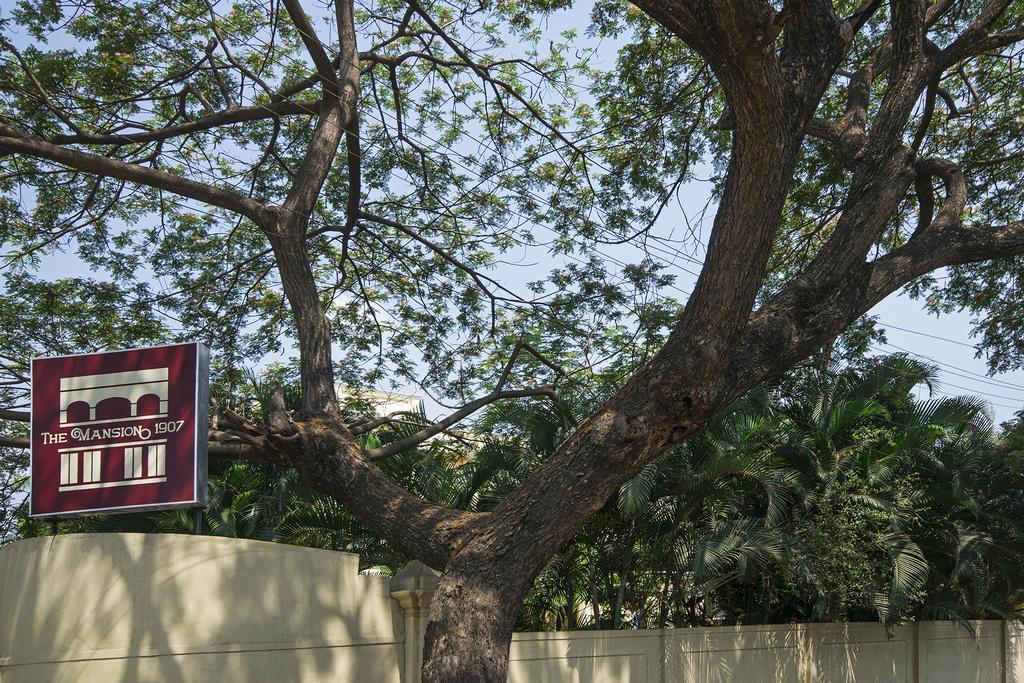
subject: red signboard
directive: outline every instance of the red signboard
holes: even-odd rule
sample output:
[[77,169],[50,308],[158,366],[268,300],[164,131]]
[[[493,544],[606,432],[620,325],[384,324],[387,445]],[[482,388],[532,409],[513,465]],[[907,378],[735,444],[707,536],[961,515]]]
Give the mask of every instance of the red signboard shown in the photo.
[[37,517],[69,516],[89,513],[127,512],[205,505],[209,349],[198,342],[142,349],[33,359],[32,368],[30,516]]

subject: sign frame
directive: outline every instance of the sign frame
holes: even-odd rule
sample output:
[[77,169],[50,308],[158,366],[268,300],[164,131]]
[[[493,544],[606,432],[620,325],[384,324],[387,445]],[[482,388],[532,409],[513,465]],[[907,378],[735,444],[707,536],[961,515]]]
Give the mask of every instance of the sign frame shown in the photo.
[[143,352],[160,349],[191,346],[195,349],[194,405],[193,458],[193,492],[191,500],[181,501],[120,505],[52,512],[36,512],[33,508],[35,488],[35,423],[35,397],[30,398],[29,461],[30,484],[28,500],[29,504],[29,518],[56,520],[103,514],[127,514],[180,509],[207,508],[209,396],[209,370],[210,348],[200,342],[182,342],[178,343],[52,356],[38,356],[30,359],[29,388],[34,388],[35,364],[39,361],[54,360],[135,352]]

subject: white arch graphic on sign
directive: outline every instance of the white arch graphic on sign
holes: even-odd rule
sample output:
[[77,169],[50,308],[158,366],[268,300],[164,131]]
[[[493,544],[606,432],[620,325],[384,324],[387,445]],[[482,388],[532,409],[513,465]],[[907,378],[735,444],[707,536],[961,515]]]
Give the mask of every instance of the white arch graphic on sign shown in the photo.
[[[166,416],[168,408],[168,367],[143,370],[61,378],[60,383],[60,423],[61,427],[109,421],[116,422],[153,417]],[[107,398],[126,398],[131,404],[130,416],[111,420],[96,420],[96,408],[99,403]],[[85,422],[69,423],[68,418],[68,408],[75,402],[85,402],[89,407],[89,420]],[[159,400],[159,413],[147,415],[138,415],[138,403],[141,398],[148,395],[156,395]]]

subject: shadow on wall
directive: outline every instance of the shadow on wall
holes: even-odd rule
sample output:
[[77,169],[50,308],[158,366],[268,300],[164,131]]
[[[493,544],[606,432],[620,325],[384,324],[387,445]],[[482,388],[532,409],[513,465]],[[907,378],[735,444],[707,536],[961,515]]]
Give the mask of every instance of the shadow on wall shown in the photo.
[[590,683],[660,683],[664,681],[724,682],[729,681],[756,682],[803,681],[801,665],[804,654],[801,630],[797,626],[765,627],[749,627],[633,631],[595,631],[571,633],[515,633],[511,652],[510,683]]
[[642,631],[593,631],[571,632],[514,633],[510,654],[509,683],[588,683],[597,681],[611,683],[646,683],[672,679],[662,679],[662,659],[664,631],[646,630]]
[[249,540],[183,535],[89,534],[27,539],[0,549],[0,679],[3,683],[62,681],[143,682],[334,680],[341,681],[401,681],[402,626],[385,577],[358,576],[358,556]]
[[802,681],[802,665],[805,659],[805,642],[803,629],[797,626],[747,626],[688,629],[673,631],[666,641],[665,675],[672,680],[731,681]]
[[801,624],[680,629],[659,631],[608,631],[515,634],[511,648],[510,683],[648,683],[677,682],[722,683],[775,683],[779,681],[838,683],[862,683],[871,682],[984,683],[1024,681],[1024,653],[1021,646],[1024,628],[1014,622],[972,622],[973,634],[953,622],[926,622],[891,628],[875,623],[831,624]]

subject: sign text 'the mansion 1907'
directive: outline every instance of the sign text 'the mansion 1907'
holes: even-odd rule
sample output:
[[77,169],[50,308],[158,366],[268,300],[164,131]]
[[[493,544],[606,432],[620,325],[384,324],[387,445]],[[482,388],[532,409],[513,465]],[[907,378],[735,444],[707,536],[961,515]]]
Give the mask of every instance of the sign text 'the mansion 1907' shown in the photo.
[[31,451],[31,482],[30,515],[36,518],[102,512],[124,512],[205,505],[209,349],[198,342],[142,349],[34,359],[32,363]]

